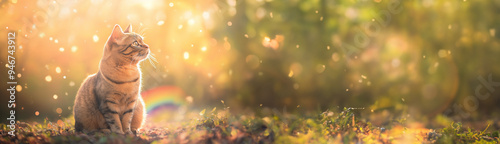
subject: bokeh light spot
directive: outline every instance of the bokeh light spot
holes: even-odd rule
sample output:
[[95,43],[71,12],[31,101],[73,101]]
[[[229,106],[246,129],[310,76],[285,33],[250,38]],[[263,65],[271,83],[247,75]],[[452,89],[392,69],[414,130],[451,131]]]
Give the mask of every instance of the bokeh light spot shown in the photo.
[[23,91],[22,90],[22,86],[21,85],[17,85],[16,88],[17,92]]
[[259,67],[260,63],[260,61],[258,57],[254,55],[248,55],[246,58],[246,62],[251,69],[255,69],[255,68]]
[[194,25],[195,24],[195,20],[193,19],[189,19],[188,22],[189,25]]
[[[59,119],[57,122],[57,123],[60,127],[64,126],[64,122],[63,121]],[[59,109],[60,109],[60,108],[59,107]],[[62,110],[61,109],[61,111],[62,111]]]
[[158,21],[157,24],[158,25],[160,26],[164,24],[164,21]]
[[203,12],[202,17],[205,19],[209,19],[210,17],[210,16],[209,12]]
[[96,35],[93,36],[93,41],[96,42],[100,41],[99,40],[99,37]]
[[45,78],[45,79],[47,82],[51,82],[52,81],[52,77],[49,75],[48,74]]
[[296,82],[293,86],[294,89],[297,90],[300,88],[299,84],[297,83]]
[[188,103],[192,103],[193,101],[193,97],[192,96],[188,96],[187,95],[186,100]]
[[332,56],[332,60],[335,62],[339,61],[340,57],[338,53],[333,53]]
[[186,58],[186,60],[189,59],[189,53],[188,52],[184,52],[183,56],[185,60]]
[[56,111],[59,115],[60,114],[62,113],[62,109],[61,108],[57,108]]
[[72,46],[71,48],[71,52],[73,52],[73,53],[77,51],[78,47],[77,49],[77,46]]
[[55,69],[56,73],[61,73],[61,68],[60,67],[56,67]]
[[443,58],[447,56],[448,54],[446,50],[442,49],[438,51],[438,56],[441,58]]
[[300,74],[302,72],[302,68],[303,69],[301,64],[296,62],[297,63],[293,63],[290,67],[290,70],[293,71],[293,75],[295,75],[295,76]]
[[318,64],[316,67],[316,72],[321,73],[323,73],[326,67],[324,66],[326,65]]

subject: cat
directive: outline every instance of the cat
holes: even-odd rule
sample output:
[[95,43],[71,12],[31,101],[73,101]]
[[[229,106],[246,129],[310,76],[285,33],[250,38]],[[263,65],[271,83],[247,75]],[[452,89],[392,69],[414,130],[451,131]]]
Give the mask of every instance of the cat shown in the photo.
[[149,46],[143,42],[143,37],[138,34],[132,32],[132,27],[130,24],[124,32],[119,25],[115,25],[113,30],[104,47],[104,52],[100,62],[98,72],[87,77],[81,85],[76,96],[74,106],[75,131],[87,133],[99,132],[107,133],[114,132],[114,133],[131,135],[136,134],[141,128],[145,120],[146,115],[144,102],[140,94],[141,82],[141,71],[139,67],[139,63],[148,57],[150,52]]

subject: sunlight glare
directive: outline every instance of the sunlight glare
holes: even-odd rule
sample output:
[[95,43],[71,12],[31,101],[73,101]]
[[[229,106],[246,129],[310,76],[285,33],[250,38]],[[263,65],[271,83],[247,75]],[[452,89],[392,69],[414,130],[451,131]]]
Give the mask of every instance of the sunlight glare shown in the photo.
[[157,25],[160,26],[164,24],[164,21],[158,21]]
[[51,82],[52,81],[52,77],[49,75],[48,74],[45,78],[45,79],[47,82]]
[[77,49],[77,46],[72,46],[71,48],[71,52],[73,52],[73,53],[77,51],[78,47]]
[[193,25],[195,22],[196,21],[192,18],[188,20],[188,24],[191,25]]
[[93,40],[94,42],[98,42],[99,41],[99,37],[97,35],[93,35]]
[[184,56],[183,54],[184,58],[185,59],[187,59],[185,60],[189,59],[189,53],[188,52],[184,52]]
[[57,72],[55,73],[61,73],[61,68],[60,67],[56,67],[55,71]]
[[210,17],[210,16],[209,12],[205,12],[207,11],[203,12],[202,16],[203,16],[204,19],[209,19]]

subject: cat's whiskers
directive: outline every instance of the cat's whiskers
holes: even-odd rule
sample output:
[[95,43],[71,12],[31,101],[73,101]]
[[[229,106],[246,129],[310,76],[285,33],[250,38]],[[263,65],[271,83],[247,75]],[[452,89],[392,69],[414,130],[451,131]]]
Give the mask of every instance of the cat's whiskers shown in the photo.
[[[141,24],[138,29],[140,31],[142,31],[142,28],[141,30],[142,26]],[[140,33],[140,32],[139,31],[139,33]]]
[[141,35],[144,39],[146,34],[145,32],[146,31],[142,32],[141,31]]
[[144,39],[145,33],[145,31],[149,28],[142,28],[142,24],[138,29],[138,34],[140,34]]
[[156,59],[154,54],[153,53],[149,53],[151,54],[147,57],[150,58],[155,62],[158,63],[157,59]]
[[156,64],[155,66],[154,62],[158,63],[157,59],[155,58],[153,53],[151,51],[150,53],[146,59],[148,59],[149,63],[153,66],[154,69],[156,69]]
[[144,37],[146,33],[144,32],[149,28],[143,28],[145,29],[141,29],[139,32],[139,34],[143,37]]

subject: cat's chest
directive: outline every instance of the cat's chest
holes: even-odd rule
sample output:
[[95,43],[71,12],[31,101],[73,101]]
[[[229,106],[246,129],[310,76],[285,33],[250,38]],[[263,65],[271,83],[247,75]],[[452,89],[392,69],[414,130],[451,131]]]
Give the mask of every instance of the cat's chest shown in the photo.
[[133,83],[129,83],[114,85],[109,85],[105,91],[109,94],[110,93],[117,93],[123,96],[130,96],[137,95],[140,87],[140,82],[135,82]]
[[140,85],[140,80],[133,82],[118,84],[107,81],[104,80],[97,84],[96,87],[96,88],[99,95],[117,95],[123,97],[130,97],[137,96],[139,91]]
[[132,83],[128,83],[126,84],[114,85],[110,85],[98,88],[98,92],[97,94],[99,98],[100,96],[101,101],[109,100],[113,100],[112,101],[120,106],[125,106],[131,102],[133,102],[138,98],[139,94],[139,85]]

